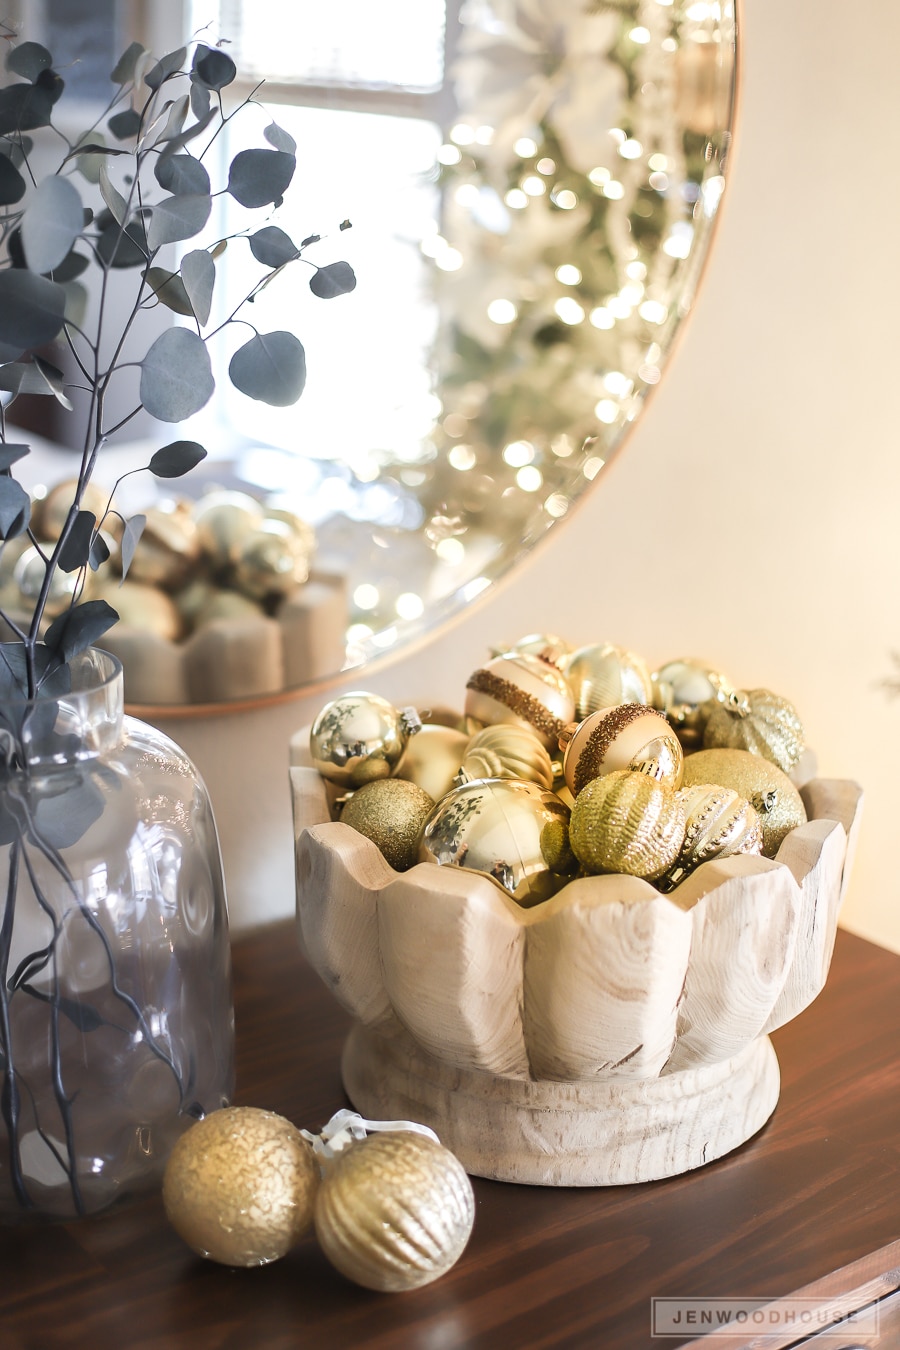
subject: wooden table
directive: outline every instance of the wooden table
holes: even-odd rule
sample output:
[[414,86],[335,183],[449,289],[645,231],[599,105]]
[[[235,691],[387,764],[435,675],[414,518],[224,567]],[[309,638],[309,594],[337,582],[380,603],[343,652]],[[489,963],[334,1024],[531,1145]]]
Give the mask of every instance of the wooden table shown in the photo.
[[[651,1337],[652,1297],[779,1298],[900,1238],[900,958],[841,931],[828,985],[813,1007],[773,1036],[784,1079],[777,1113],[763,1131],[732,1155],[687,1176],[634,1187],[588,1190],[530,1188],[476,1180],[477,1218],[470,1245],[452,1272],[428,1288],[408,1294],[378,1295],[349,1284],[329,1267],[311,1237],[279,1263],[257,1270],[233,1270],[196,1259],[167,1225],[158,1195],[85,1223],[0,1233],[0,1347],[4,1350],[181,1350],[292,1350],[299,1345],[325,1350],[364,1346],[371,1350],[536,1350],[545,1347],[639,1350],[682,1344]],[[304,1128],[319,1129],[344,1101],[337,1067],[347,1021],[301,957],[292,925],[285,921],[241,937],[235,943],[239,1102],[275,1110]],[[835,1350],[852,1339],[827,1342]]]

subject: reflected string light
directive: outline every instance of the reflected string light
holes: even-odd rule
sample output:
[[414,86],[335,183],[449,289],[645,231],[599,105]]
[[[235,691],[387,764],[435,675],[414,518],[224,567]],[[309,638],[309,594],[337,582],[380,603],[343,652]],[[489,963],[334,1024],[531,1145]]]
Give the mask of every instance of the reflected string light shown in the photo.
[[550,448],[552,453],[560,458],[568,458],[574,453],[575,445],[571,437],[566,433],[562,433],[554,437],[551,443]]
[[618,148],[618,154],[622,157],[629,160],[636,160],[640,158],[643,153],[643,145],[638,140],[629,138],[624,141]]
[[607,306],[598,306],[591,310],[589,317],[590,323],[596,328],[602,330],[611,330],[615,324],[615,317]]
[[519,188],[512,188],[505,194],[504,199],[505,204],[515,210],[521,210],[528,206],[528,195]]
[[398,596],[395,605],[396,612],[399,617],[406,620],[413,620],[419,618],[424,612],[425,607],[424,602],[418,594],[411,592],[405,592]]
[[645,383],[649,385],[654,385],[658,383],[660,378],[661,373],[658,366],[646,364],[639,367],[638,374],[640,379]]
[[597,417],[600,422],[606,425],[613,425],[619,416],[619,406],[613,399],[601,399],[596,405],[594,410]]
[[513,148],[516,155],[524,160],[532,157],[536,154],[538,147],[536,142],[531,137],[520,137],[514,144]]
[[563,210],[570,210],[575,208],[578,203],[578,198],[574,191],[565,188],[558,191],[551,192],[551,199],[557,207]]
[[535,457],[535,447],[527,441],[517,441],[509,444],[503,449],[503,459],[510,467],[519,468],[532,463]]
[[448,454],[448,462],[453,468],[461,472],[466,472],[474,468],[478,458],[473,448],[469,445],[459,445],[453,447]]
[[452,566],[461,564],[465,557],[465,546],[458,538],[444,538],[435,546],[435,554],[445,563]]
[[645,45],[649,43],[651,39],[650,31],[645,27],[641,26],[637,26],[628,33],[629,38],[635,43],[639,45]]
[[373,635],[371,642],[376,648],[385,649],[395,644],[399,636],[397,628],[393,626]]
[[663,193],[667,191],[669,186],[669,179],[666,173],[659,171],[655,171],[649,175],[648,183],[657,192]]
[[642,299],[644,295],[644,287],[638,283],[627,284],[620,289],[618,297],[622,303],[633,309]]
[[494,136],[494,130],[493,126],[486,124],[481,124],[475,130],[474,139],[477,144],[481,146],[488,146],[492,144]]
[[658,152],[650,155],[648,159],[648,166],[652,171],[666,172],[670,167],[667,155]]
[[545,175],[552,175],[556,170],[556,162],[550,157],[545,156],[538,160],[535,166],[538,172]]
[[605,167],[595,167],[590,170],[588,174],[589,181],[596,186],[602,187],[610,181],[612,176],[610,170]]
[[369,583],[363,583],[356,587],[353,593],[353,603],[358,609],[366,611],[373,610],[378,606],[380,595],[378,588]]
[[468,419],[460,413],[449,413],[443,421],[442,426],[444,431],[447,436],[453,439],[457,439],[465,435],[468,429]]
[[518,470],[516,474],[516,484],[522,490],[530,493],[538,491],[543,486],[543,476],[540,470],[531,464]]
[[536,175],[530,175],[522,180],[521,187],[524,192],[530,196],[535,197],[546,194],[547,186],[544,180],[540,177]]
[[633,390],[633,381],[621,371],[610,371],[604,376],[603,385],[608,392],[618,398],[626,398]]
[[604,466],[605,460],[598,456],[592,456],[587,459],[582,467],[582,474],[588,481],[592,481]]
[[514,322],[518,315],[517,308],[513,302],[507,299],[499,298],[490,302],[487,308],[488,319],[499,325],[505,325]]
[[621,200],[625,194],[625,190],[623,184],[617,180],[613,179],[602,185],[602,192],[604,196],[611,200]]
[[685,259],[690,255],[693,239],[693,227],[687,222],[676,222],[662,245],[663,251],[672,258]]
[[571,296],[565,296],[558,299],[554,305],[554,310],[558,318],[564,323],[570,326],[574,326],[583,322],[586,316],[583,306]]
[[570,285],[578,285],[582,280],[582,270],[573,264],[562,264],[555,270],[555,278],[563,284]]
[[490,579],[482,575],[471,580],[460,588],[460,596],[465,601],[470,601],[490,586]]
[[555,519],[560,519],[566,514],[569,508],[569,500],[562,492],[552,493],[544,502],[543,507],[544,511],[550,516]]
[[633,260],[626,265],[625,270],[626,276],[633,280],[641,281],[647,276],[647,269],[646,264],[638,260]]
[[630,317],[633,307],[620,295],[608,297],[606,304],[606,310],[616,319],[625,319]]
[[347,637],[350,645],[363,644],[373,637],[373,630],[369,625],[361,623],[355,623],[350,625],[347,631]]
[[471,145],[475,140],[475,130],[470,126],[463,123],[458,123],[453,126],[450,131],[450,135],[451,141],[457,145]]
[[464,261],[463,256],[459,250],[448,246],[446,249],[440,251],[434,258],[435,265],[441,270],[448,272],[459,270],[462,266]]
[[445,144],[438,148],[436,157],[439,163],[446,166],[453,166],[459,164],[462,158],[461,152],[457,146],[450,144]]
[[658,325],[664,324],[668,316],[668,309],[663,303],[653,300],[646,300],[640,306],[638,311],[641,317],[646,321],[653,324]]

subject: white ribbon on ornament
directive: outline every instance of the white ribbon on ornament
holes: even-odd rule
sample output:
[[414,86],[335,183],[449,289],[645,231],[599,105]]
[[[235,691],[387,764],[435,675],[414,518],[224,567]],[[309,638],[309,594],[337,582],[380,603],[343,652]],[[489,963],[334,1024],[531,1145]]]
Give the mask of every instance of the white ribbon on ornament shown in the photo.
[[365,1139],[368,1134],[376,1132],[412,1132],[424,1135],[439,1143],[439,1138],[433,1130],[419,1123],[407,1121],[374,1121],[364,1118],[358,1113],[345,1108],[336,1112],[318,1134],[303,1129],[299,1131],[319,1156],[331,1158],[352,1143]]

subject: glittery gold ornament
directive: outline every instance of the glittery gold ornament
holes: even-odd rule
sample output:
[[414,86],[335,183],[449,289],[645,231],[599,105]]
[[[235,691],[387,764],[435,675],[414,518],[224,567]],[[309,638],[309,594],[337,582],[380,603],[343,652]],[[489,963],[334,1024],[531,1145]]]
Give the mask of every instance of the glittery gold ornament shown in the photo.
[[267,1264],[285,1255],[311,1226],[320,1170],[312,1148],[291,1122],[272,1112],[250,1107],[230,1107],[213,1112],[196,1123],[175,1143],[164,1173],[163,1200],[168,1220],[195,1253],[225,1265],[247,1267]]
[[460,785],[445,796],[437,805],[424,826],[419,853],[420,861],[459,866],[489,875],[520,904],[529,908],[549,897],[565,884],[567,871],[573,865],[561,842],[558,826],[568,824],[569,810],[555,795],[528,781],[512,779],[483,779]]
[[794,707],[789,701],[765,689],[755,689],[747,691],[733,691],[724,702],[711,705],[708,712],[704,734],[704,749],[726,748],[747,750],[768,760],[787,773],[799,762],[804,748],[804,734],[802,724]]
[[574,704],[569,687],[564,677],[555,665],[536,656],[525,653],[509,652],[496,657],[474,672],[468,680],[465,707],[466,716],[474,721],[477,730],[482,725],[510,724],[523,725],[533,730],[548,749],[555,748],[560,731],[574,717]]
[[351,790],[371,781],[390,777],[397,768],[410,738],[422,725],[414,709],[397,710],[385,698],[363,691],[351,691],[328,703],[316,717],[310,732],[310,752],[314,767],[329,781]]
[[652,674],[652,705],[664,714],[674,729],[684,749],[689,751],[701,748],[706,718],[712,700],[723,699],[730,692],[731,686],[726,677],[703,661],[690,659],[669,661]]
[[677,795],[685,811],[686,826],[684,840],[678,857],[666,879],[666,889],[672,889],[691,872],[707,861],[740,853],[760,855],[763,847],[763,833],[759,815],[748,801],[731,788],[710,784],[698,784],[680,789]]
[[528,728],[509,724],[501,724],[483,728],[468,741],[460,765],[460,782],[480,778],[517,778],[533,782],[548,790],[553,788],[553,769],[549,754],[535,733]]
[[352,793],[341,810],[340,820],[373,841],[388,863],[397,871],[405,871],[417,861],[419,838],[423,827],[435,804],[431,796],[416,784],[397,778],[388,778],[367,783]]
[[432,1138],[412,1131],[380,1132],[352,1144],[327,1162],[315,1206],[315,1232],[325,1256],[342,1274],[363,1287],[384,1292],[410,1290],[435,1281],[455,1264],[468,1242],[474,1222],[474,1194],[467,1174],[454,1154]]
[[436,802],[454,786],[454,780],[470,738],[464,731],[445,725],[425,723],[411,740],[396,772],[395,777],[417,784]]
[[685,830],[684,810],[676,791],[644,773],[627,770],[618,770],[590,781],[577,797],[571,814],[569,841],[577,860],[589,873],[626,873],[651,881],[663,875],[674,863],[682,846]]
[[763,855],[772,859],[788,832],[807,821],[806,811],[799,793],[785,773],[763,757],[741,749],[714,748],[701,750],[685,757],[683,784],[685,788],[700,784],[714,784],[731,788],[752,805],[759,817],[763,835]]
[[201,547],[190,504],[183,500],[169,499],[145,510],[146,521],[128,571],[128,579],[173,590],[185,584],[199,563]]
[[579,724],[571,724],[560,737],[560,746],[564,748],[563,771],[567,785],[576,797],[591,780],[616,770],[629,769],[639,770],[675,789],[681,785],[683,754],[679,741],[663,715],[639,703],[627,703],[593,712]]
[[236,545],[234,569],[235,584],[240,591],[256,600],[288,595],[309,578],[309,556],[298,535],[284,522],[270,518],[263,520],[260,526],[247,532]]
[[571,688],[575,702],[575,718],[580,721],[595,711],[623,703],[638,703],[649,705],[652,699],[652,686],[650,672],[644,659],[637,654],[611,643],[582,646],[563,659],[562,667]]

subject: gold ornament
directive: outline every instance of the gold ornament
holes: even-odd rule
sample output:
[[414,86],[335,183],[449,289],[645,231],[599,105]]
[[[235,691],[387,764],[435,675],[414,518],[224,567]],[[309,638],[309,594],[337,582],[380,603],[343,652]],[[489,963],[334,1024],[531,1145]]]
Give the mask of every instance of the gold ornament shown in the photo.
[[712,700],[724,699],[732,689],[725,676],[704,662],[697,660],[675,660],[667,663],[654,672],[651,678],[653,688],[652,705],[662,712],[673,727],[686,752],[701,748],[706,718]]
[[465,732],[453,727],[426,722],[410,742],[396,773],[396,777],[418,785],[436,802],[454,786],[454,780],[470,738]]
[[[77,480],[71,479],[57,484],[48,491],[44,497],[35,500],[30,523],[31,529],[36,537],[43,541],[56,541],[68,518],[77,486]],[[80,501],[80,509],[92,512],[98,522],[103,519],[103,529],[115,538],[119,538],[124,528],[121,518],[113,514],[104,519],[111,493],[97,482],[92,481],[87,484]]]
[[787,833],[805,822],[807,815],[799,792],[784,772],[763,757],[742,749],[714,748],[701,750],[685,757],[683,784],[685,788],[700,784],[714,784],[732,789],[751,804],[759,816],[763,837],[762,855],[773,858]]
[[247,493],[229,490],[217,490],[205,494],[194,506],[194,517],[202,549],[217,566],[234,562],[242,541],[247,534],[261,526],[265,513],[259,502]]
[[614,644],[604,643],[581,647],[564,659],[562,667],[571,688],[575,702],[575,719],[581,721],[595,711],[624,703],[638,703],[650,705],[652,697],[652,686],[650,673],[646,663],[640,656]]
[[120,583],[110,579],[97,584],[95,594],[105,600],[117,611],[121,624],[153,635],[165,641],[176,642],[183,634],[183,622],[173,598],[167,593],[154,586],[128,579]]
[[560,737],[560,745],[564,750],[563,771],[567,785],[576,797],[588,782],[616,770],[631,769],[643,772],[672,788],[678,788],[681,783],[683,754],[679,741],[663,715],[639,703],[627,703],[594,712],[580,723],[570,725]]
[[[44,584],[47,567],[46,560],[37,547],[32,546],[25,549],[18,559],[13,570],[13,593],[16,599],[15,608],[31,614]],[[78,571],[66,572],[57,567],[51,579],[49,596],[43,611],[47,618],[56,617],[72,606],[78,593],[80,580]]]
[[371,781],[390,777],[399,765],[411,735],[420,729],[421,723],[414,709],[397,710],[385,698],[363,691],[351,691],[328,703],[314,721],[310,735],[310,751],[313,764],[324,778],[340,786],[351,790]]
[[309,556],[298,535],[285,522],[265,518],[260,527],[247,532],[236,546],[234,569],[235,584],[241,592],[256,600],[280,597],[290,594],[309,578]]
[[230,1107],[213,1112],[192,1126],[175,1144],[164,1172],[163,1201],[168,1219],[185,1242],[196,1254],[226,1265],[248,1267],[274,1262],[291,1249],[311,1226],[320,1170],[311,1145],[289,1121],[275,1113],[251,1107]]
[[211,585],[202,596],[198,595],[198,602],[193,613],[193,622],[196,629],[220,620],[230,621],[248,619],[259,620],[265,616],[262,607],[249,597],[233,590]]
[[765,689],[754,689],[749,691],[732,691],[724,702],[711,705],[708,712],[704,734],[704,749],[726,748],[747,750],[768,760],[787,773],[799,762],[804,749],[804,731],[795,708],[789,701]]
[[130,580],[158,586],[171,591],[187,583],[200,558],[200,543],[190,504],[183,500],[169,499],[145,510],[146,521],[127,573]]
[[494,649],[491,654],[495,657],[508,653],[522,653],[539,657],[561,668],[565,659],[572,650],[571,644],[556,635],[536,633],[528,635],[507,646]]
[[616,770],[592,781],[578,794],[571,815],[569,839],[574,855],[589,873],[626,873],[651,881],[662,876],[674,863],[682,846],[685,830],[684,810],[676,791],[644,773],[627,770]]
[[396,777],[368,782],[352,793],[341,809],[340,820],[374,842],[388,863],[397,871],[405,871],[417,861],[419,838],[423,827],[435,804],[431,796],[415,784]]
[[455,865],[489,875],[520,904],[528,908],[548,898],[566,883],[565,869],[570,867],[569,855],[561,845],[558,826],[568,824],[569,810],[555,795],[528,781],[512,779],[482,779],[461,785],[450,792],[435,807],[424,828],[419,851],[419,860],[445,865]]
[[469,1178],[455,1155],[434,1139],[416,1132],[400,1130],[377,1133],[351,1144],[324,1164],[324,1175],[316,1200],[314,1221],[317,1238],[327,1258],[343,1275],[365,1288],[386,1292],[414,1289],[436,1280],[455,1264],[469,1240],[474,1221],[474,1196]]
[[483,728],[468,741],[461,761],[459,782],[482,778],[517,778],[533,782],[547,790],[553,789],[553,769],[549,754],[535,733],[527,727],[510,724],[501,724]]
[[741,853],[758,855],[762,853],[763,833],[759,815],[749,802],[732,789],[718,785],[698,783],[680,790],[677,795],[685,811],[686,826],[683,844],[675,864],[666,878],[666,889],[672,889],[691,872],[708,860]]
[[465,714],[479,726],[501,724],[525,725],[535,732],[548,750],[556,747],[558,737],[562,728],[574,718],[574,705],[569,687],[562,673],[551,663],[531,654],[510,652],[494,658],[472,674],[467,684]]

